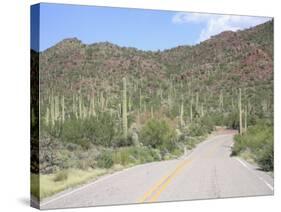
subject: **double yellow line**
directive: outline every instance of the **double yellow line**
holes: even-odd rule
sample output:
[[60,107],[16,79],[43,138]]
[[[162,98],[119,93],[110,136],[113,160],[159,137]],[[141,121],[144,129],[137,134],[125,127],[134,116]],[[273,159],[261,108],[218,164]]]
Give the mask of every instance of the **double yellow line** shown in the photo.
[[169,174],[165,176],[155,183],[156,184],[144,194],[138,201],[139,203],[148,202],[152,202],[157,201],[160,195],[177,175],[179,175],[186,165],[187,166],[192,161],[191,159],[187,159],[178,164],[176,168]]
[[[186,159],[177,165],[177,167],[169,174],[165,176],[159,180],[138,200],[139,203],[148,202],[153,202],[157,201],[157,200],[161,194],[172,181],[176,176],[180,174],[185,167],[193,161],[190,159]],[[219,141],[218,144],[216,144],[204,154],[208,157],[209,157],[213,156],[216,151],[221,144]]]

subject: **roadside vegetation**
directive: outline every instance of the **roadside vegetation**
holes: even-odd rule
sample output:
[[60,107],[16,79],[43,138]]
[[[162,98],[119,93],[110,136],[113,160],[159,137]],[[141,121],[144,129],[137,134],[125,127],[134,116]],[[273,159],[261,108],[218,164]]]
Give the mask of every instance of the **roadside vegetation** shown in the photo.
[[[273,120],[273,62],[271,53],[272,47],[272,21],[255,28],[235,33],[225,32],[195,46],[181,46],[168,50],[152,52],[117,46],[108,42],[86,45],[77,39],[67,39],[43,52],[38,53],[31,50],[32,88],[31,103],[32,107],[31,164],[32,181],[31,188],[32,194],[40,200],[65,189],[96,179],[102,175],[136,165],[156,161],[178,158],[193,148],[218,126],[239,130],[233,150],[234,155],[248,155],[266,170],[273,170],[273,125],[259,120]],[[38,57],[40,56],[40,77],[37,72],[39,71]],[[259,39],[249,39],[258,36]]]
[[31,186],[33,195],[38,198],[39,197],[42,199],[69,188],[88,182],[89,180],[93,180],[104,174],[109,173],[114,170],[99,169],[91,170],[72,169],[68,169],[66,170],[62,170],[52,174],[44,175],[40,175],[40,180],[38,178],[37,174],[32,174],[31,177],[31,181],[32,185]]
[[274,162],[273,139],[273,127],[272,123],[270,123],[263,121],[259,121],[256,125],[250,126],[246,132],[240,135],[240,134],[235,136],[235,142],[232,151],[232,155],[239,155],[246,159],[246,160],[256,162],[263,170],[268,171],[274,171]]
[[[90,142],[92,137],[88,132],[88,128],[69,128],[69,123],[66,123],[66,128],[63,129],[62,139],[66,134],[68,138],[62,141],[54,135],[51,139],[49,135],[42,135],[40,142],[41,146],[40,153],[41,168],[40,181],[37,174],[32,174],[31,179],[31,184],[32,194],[39,199],[43,199],[66,189],[74,187],[96,179],[100,176],[140,164],[151,162],[178,158],[188,151],[195,147],[197,143],[203,140],[209,131],[206,131],[202,134],[190,135],[188,128],[181,132],[173,128],[167,120],[148,119],[138,134],[140,138],[132,138],[134,135],[129,135],[127,139],[117,133],[110,139],[106,142],[105,135],[101,134],[102,138],[97,138],[93,141],[99,144]],[[99,125],[91,126],[91,131],[95,132],[96,128],[111,128],[108,121],[106,126]],[[74,134],[72,129],[76,129]],[[196,127],[192,126],[193,131]]]
[[[105,100],[103,95],[99,96],[97,102],[94,96],[85,98],[80,92],[71,99],[63,96],[57,96],[50,92],[50,96],[41,102],[40,146],[39,163],[35,170],[39,170],[40,176],[40,181],[32,180],[31,190],[36,198],[42,199],[71,187],[79,185],[95,179],[102,175],[136,165],[156,161],[178,158],[193,148],[218,126],[222,126],[233,129],[240,129],[240,121],[247,127],[236,139],[233,154],[238,155],[246,152],[250,152],[254,160],[260,164],[264,170],[273,170],[273,158],[270,151],[273,151],[272,136],[264,140],[271,133],[266,124],[258,126],[258,120],[263,119],[266,115],[271,114],[271,95],[266,98],[267,107],[250,106],[249,101],[260,101],[260,97],[255,93],[267,90],[268,86],[256,88],[254,92],[249,89],[237,90],[232,93],[220,94],[218,99],[210,98],[191,90],[186,96],[180,95],[184,90],[181,84],[172,83],[165,90],[159,89],[162,95],[154,95],[145,102],[140,94],[135,101],[132,97],[133,87],[127,92],[127,79],[123,78],[120,88],[121,98]],[[38,173],[32,173],[32,179],[38,178]]]

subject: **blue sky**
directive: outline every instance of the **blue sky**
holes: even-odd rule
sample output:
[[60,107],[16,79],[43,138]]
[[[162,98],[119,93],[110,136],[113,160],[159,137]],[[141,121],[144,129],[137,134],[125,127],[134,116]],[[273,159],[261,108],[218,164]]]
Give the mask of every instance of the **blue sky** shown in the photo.
[[[207,39],[211,36],[226,30],[230,30],[234,31],[251,27],[269,20],[271,18],[261,17],[237,16],[194,13],[163,11],[102,7],[43,3],[31,8],[31,48],[42,51],[54,45],[64,39],[76,37],[84,43],[88,44],[107,41],[121,46],[132,47],[144,50],[161,50],[171,48],[180,45],[193,45]],[[36,38],[39,32],[36,28],[40,22],[40,41]]]

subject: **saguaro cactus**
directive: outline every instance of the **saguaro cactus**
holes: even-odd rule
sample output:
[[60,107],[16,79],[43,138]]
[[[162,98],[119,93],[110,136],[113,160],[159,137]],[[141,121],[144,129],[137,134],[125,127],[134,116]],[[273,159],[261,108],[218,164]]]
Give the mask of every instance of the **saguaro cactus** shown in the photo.
[[104,111],[105,103],[105,99],[102,91],[100,94],[100,107],[102,111]]
[[129,113],[132,109],[132,105],[131,96],[129,94],[128,99],[128,107]]
[[122,119],[123,131],[123,135],[126,139],[127,137],[127,123],[128,125],[127,120],[127,90],[126,79],[124,76],[123,81],[123,92],[122,96],[123,94],[122,103]]
[[184,106],[183,101],[182,99],[180,110],[180,126],[183,127],[184,125],[183,115],[184,113]]
[[54,101],[55,101],[54,106],[55,104],[55,111],[54,109],[55,113],[55,121],[57,121],[58,120],[60,116],[59,101],[59,97],[57,96],[55,96]]
[[121,119],[122,109],[122,107],[120,103],[118,105],[118,109],[117,114],[119,119]]
[[52,92],[50,99],[50,110],[51,124],[53,127],[55,124],[55,112],[54,99],[53,94]]
[[78,102],[79,112],[79,118],[82,119],[83,117],[82,112],[83,114],[82,107],[82,97],[80,92],[79,95],[78,100],[79,104]]
[[65,119],[65,102],[64,97],[63,95],[61,99],[61,103],[62,113],[61,111],[62,115],[62,123],[64,123]]
[[151,106],[151,118],[154,118],[153,106]]
[[141,87],[139,90],[139,109],[141,112],[142,108],[142,96]]
[[246,133],[247,127],[247,106],[245,107],[244,118],[244,130]]
[[75,114],[76,110],[76,103],[75,98],[76,98],[74,94],[72,96],[72,113]]
[[223,95],[223,91],[220,91],[219,102],[219,106],[220,112],[224,111],[224,104]]
[[190,122],[192,122],[193,118],[193,97],[191,97],[190,108]]
[[199,106],[199,94],[200,93],[196,92],[196,105],[195,103],[196,112],[198,112],[199,108],[198,110]]
[[160,101],[160,105],[162,105],[163,97],[163,91],[161,87],[160,87],[159,91]]
[[201,117],[203,117],[205,113],[204,110],[204,105],[202,103],[201,108],[201,114],[200,112]]
[[239,88],[239,100],[238,104],[239,110],[239,133],[242,134],[243,132],[242,116],[242,105],[241,92],[241,88]]
[[45,117],[45,122],[46,126],[49,126],[49,114],[50,112],[48,107],[47,106]]
[[90,115],[92,116],[96,116],[95,107],[95,98],[93,94],[90,100],[90,112],[91,110]]

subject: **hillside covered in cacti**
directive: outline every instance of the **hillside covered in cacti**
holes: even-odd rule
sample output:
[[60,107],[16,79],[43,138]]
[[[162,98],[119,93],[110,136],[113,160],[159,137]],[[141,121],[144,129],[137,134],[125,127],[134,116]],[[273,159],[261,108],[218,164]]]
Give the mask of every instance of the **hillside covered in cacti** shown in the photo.
[[212,132],[218,126],[230,128],[239,130],[241,134],[246,133],[248,128],[262,122],[272,127],[273,117],[273,21],[255,27],[241,31],[234,32],[230,31],[223,32],[199,44],[192,46],[180,46],[162,51],[143,51],[133,48],[121,47],[108,42],[98,43],[87,45],[75,38],[65,39],[54,46],[40,53],[30,51],[33,57],[39,56],[40,112],[40,173],[55,173],[62,170],[75,167],[80,169],[95,168],[108,168],[118,164],[122,165],[135,164],[178,157],[194,145],[199,138]]

